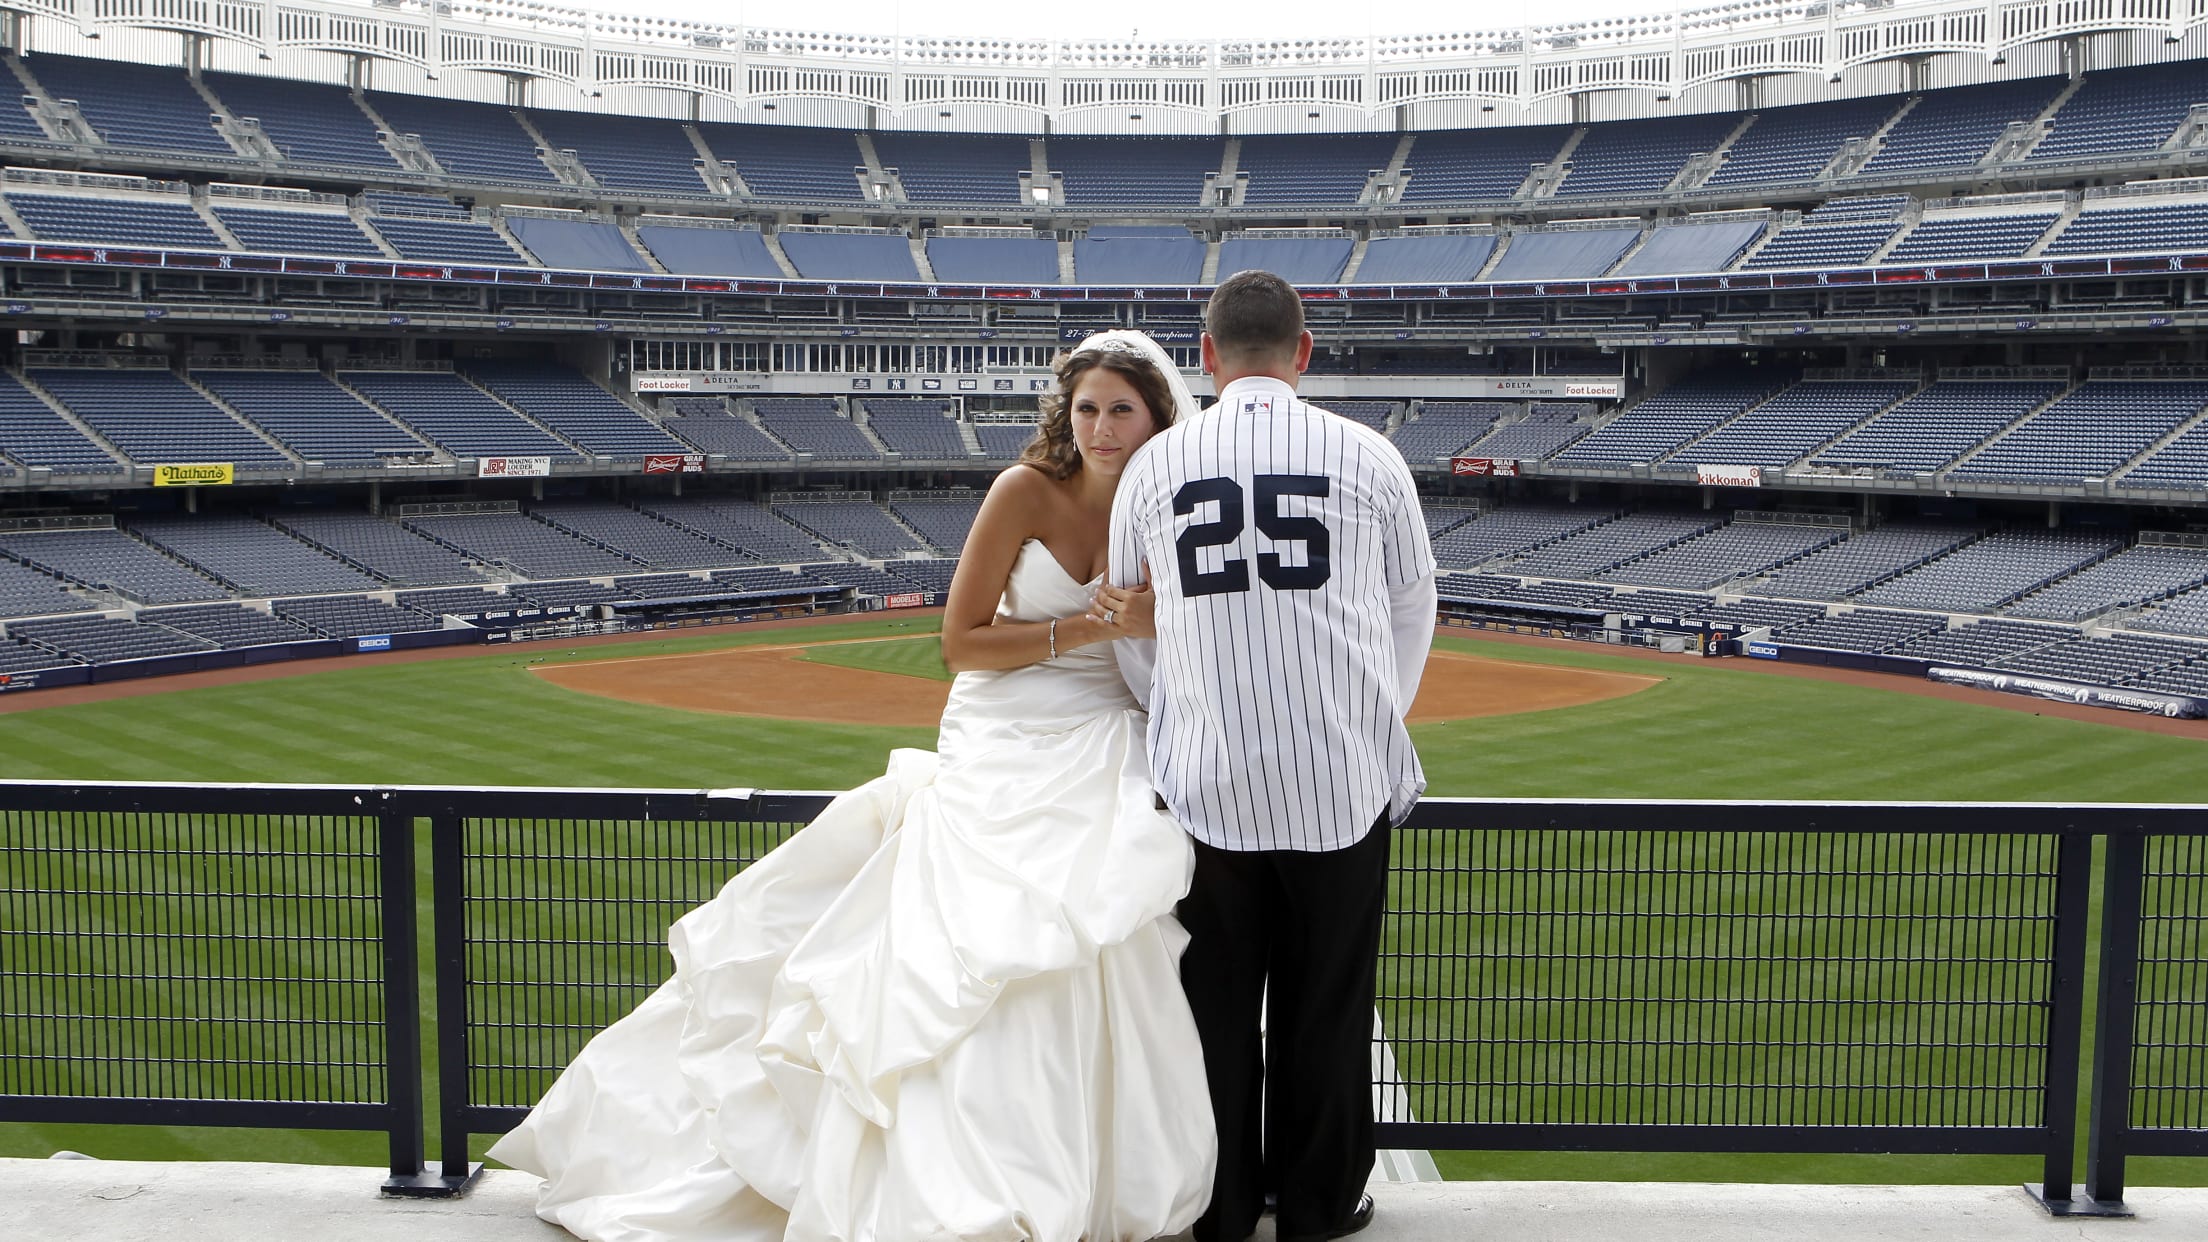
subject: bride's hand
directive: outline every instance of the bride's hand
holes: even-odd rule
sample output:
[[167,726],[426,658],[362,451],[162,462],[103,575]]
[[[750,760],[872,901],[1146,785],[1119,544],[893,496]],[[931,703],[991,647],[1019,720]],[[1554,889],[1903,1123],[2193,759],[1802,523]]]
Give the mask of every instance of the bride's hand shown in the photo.
[[1156,638],[1154,619],[1155,597],[1147,584],[1127,588],[1104,585],[1097,589],[1089,616],[1108,629],[1113,637]]

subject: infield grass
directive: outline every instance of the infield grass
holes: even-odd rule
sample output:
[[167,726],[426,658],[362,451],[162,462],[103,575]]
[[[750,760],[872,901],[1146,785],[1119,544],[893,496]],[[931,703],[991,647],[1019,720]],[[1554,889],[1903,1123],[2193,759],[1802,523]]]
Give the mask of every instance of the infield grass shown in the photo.
[[[903,640],[813,647],[804,659],[916,676],[943,676],[931,618],[870,620],[794,630],[723,630],[605,648],[546,643],[469,657],[375,667],[0,715],[0,778],[108,780],[844,789],[879,774],[890,747],[932,745],[933,729],[842,726],[661,709],[568,691],[531,675],[531,665],[804,641]],[[2192,802],[2208,784],[2208,742],[1710,663],[1660,665],[1576,646],[1531,647],[1444,636],[1436,649],[1530,663],[1662,675],[1662,683],[1623,698],[1558,710],[1419,726],[1414,731],[1436,796]],[[2037,1177],[2034,1161],[2002,1158],[1435,1153],[1450,1176],[1521,1178],[2015,1182]],[[106,1128],[0,1125],[0,1155],[43,1155],[64,1146],[113,1157],[381,1162],[377,1136],[147,1127]],[[2202,1162],[2137,1161],[2135,1184],[2203,1184]]]

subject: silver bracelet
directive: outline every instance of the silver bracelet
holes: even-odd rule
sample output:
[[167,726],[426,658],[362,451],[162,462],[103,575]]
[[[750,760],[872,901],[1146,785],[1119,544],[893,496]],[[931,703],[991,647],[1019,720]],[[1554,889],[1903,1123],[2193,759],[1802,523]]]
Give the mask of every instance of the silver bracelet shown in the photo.
[[1049,658],[1055,660],[1058,654],[1055,634],[1058,622],[1058,618],[1053,617],[1050,622],[1048,630],[1049,648]]

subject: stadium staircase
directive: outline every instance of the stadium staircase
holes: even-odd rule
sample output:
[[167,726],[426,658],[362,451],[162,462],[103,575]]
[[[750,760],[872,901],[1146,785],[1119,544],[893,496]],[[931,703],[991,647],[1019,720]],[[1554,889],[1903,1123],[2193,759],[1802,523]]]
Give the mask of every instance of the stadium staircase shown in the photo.
[[702,164],[702,169],[708,181],[734,194],[748,196],[752,193],[750,188],[733,166],[725,163],[714,153],[694,124],[685,123],[680,127]]
[[2025,160],[2038,145],[2052,130],[2052,119],[2086,83],[2086,77],[2082,74],[2072,78],[2061,92],[2032,120],[2013,124],[1995,143],[1980,162],[1981,166],[2003,164]]
[[360,91],[356,89],[350,92],[351,100],[370,120],[384,148],[401,167],[409,172],[443,178],[449,176],[426,146],[415,136],[401,134],[380,115]]
[[403,260],[404,256],[375,228],[366,205],[357,199],[349,201],[346,214],[366,238],[387,258],[394,260]]
[[1886,241],[1863,260],[1864,266],[1870,266],[1883,262],[1890,253],[1901,245],[1923,219],[1922,201],[1912,197],[1895,218],[1895,231]]
[[906,239],[916,268],[923,282],[934,283],[937,279],[926,249],[926,238],[917,236],[911,236]]
[[257,123],[239,118],[208,86],[196,71],[187,75],[188,84],[202,100],[216,119],[215,130],[243,156],[270,165],[282,165],[285,157]]
[[[1514,198],[1548,198],[1563,180],[1577,148],[1589,132],[1589,128],[1583,125],[1575,128],[1562,144],[1557,153],[1547,164],[1530,170],[1526,181],[1522,182]],[[1498,247],[1498,258],[1502,250]]]
[[1048,204],[1052,206],[1063,206],[1062,186],[1058,185],[1049,168],[1046,142],[1040,137],[1029,140],[1029,195],[1023,206],[1033,206],[1032,189],[1039,187],[1046,191]]
[[18,51],[11,48],[4,53],[6,63],[21,85],[23,96],[32,101],[28,109],[40,126],[58,145],[88,147],[104,145],[103,140],[74,104],[64,104],[52,96],[36,78],[30,67],[23,62]]
[[2083,195],[2072,193],[2066,197],[2063,207],[2048,230],[2023,251],[2021,258],[2040,258],[2050,244],[2060,236],[2078,216],[2084,205]]
[[1241,145],[1239,138],[1229,137],[1223,141],[1220,164],[1215,180],[1206,180],[1204,206],[1213,206],[1219,188],[1229,189],[1229,205],[1240,205],[1247,185],[1247,177],[1242,175],[1239,168]]
[[2114,482],[2196,428],[2208,422],[2208,408],[2191,416],[2117,468],[2109,472],[2108,481]]
[[1741,120],[1712,150],[1689,158],[1663,193],[1674,193],[1699,187],[1723,166],[1733,145],[1750,130],[1759,118],[1760,113],[1748,112]]
[[574,151],[559,149],[544,135],[525,108],[511,108],[508,113],[524,132],[534,146],[539,159],[563,184],[584,188],[602,188],[594,175]]
[[228,249],[251,252],[254,248],[245,244],[227,226],[213,210],[204,187],[196,186],[190,191],[189,202],[191,210]]
[[1817,184],[1827,184],[1851,177],[1879,153],[1885,139],[1893,127],[1909,115],[1922,99],[1922,95],[1911,95],[1892,113],[1878,129],[1858,142],[1843,144],[1830,163],[1812,180]]
[[126,471],[137,463],[114,443],[81,418],[56,396],[32,379],[24,367],[8,367],[8,372],[31,394],[36,397],[72,428],[124,465],[117,468]]
[[624,241],[648,267],[653,273],[670,274],[670,270],[644,242],[638,232],[636,216],[623,214],[615,217],[616,226]]
[[1361,232],[1355,238],[1351,254],[1345,263],[1339,278],[1340,283],[1349,283],[1353,281],[1365,258],[1369,247],[1370,239],[1369,233]]
[[870,203],[876,201],[872,192],[874,184],[883,184],[888,187],[889,201],[899,203],[908,201],[900,178],[882,162],[869,134],[861,130],[854,135],[866,172],[866,177],[861,186],[861,198]]
[[1415,135],[1406,133],[1400,139],[1386,166],[1380,172],[1372,185],[1368,187],[1368,196],[1364,201],[1377,201],[1372,193],[1380,186],[1392,187],[1388,196],[1391,201],[1396,199],[1403,185],[1404,173],[1415,142]]
[[518,255],[518,260],[523,266],[542,268],[546,266],[511,230],[502,214],[492,210],[482,220]]
[[[532,415],[527,409],[504,397],[466,371],[456,369],[453,373],[458,379],[490,400],[512,412],[524,422],[556,441],[583,460],[594,460],[598,455],[584,448],[578,443]],[[623,398],[621,404],[630,405]]]
[[304,471],[305,458],[265,430],[235,407],[219,397],[188,370],[180,369],[171,372],[199,396],[274,450],[282,455],[298,469]]
[[2076,391],[2083,385],[2074,380],[2046,401],[2032,407],[2021,416],[1971,447],[1959,456],[1938,468],[1936,474],[1944,474],[1961,468],[2014,433],[2025,427],[2039,414]]

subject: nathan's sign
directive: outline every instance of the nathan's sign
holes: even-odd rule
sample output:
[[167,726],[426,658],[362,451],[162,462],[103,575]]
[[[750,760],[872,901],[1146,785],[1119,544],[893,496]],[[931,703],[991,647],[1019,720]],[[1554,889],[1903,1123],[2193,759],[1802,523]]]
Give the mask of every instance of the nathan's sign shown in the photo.
[[646,455],[643,460],[643,474],[684,473],[703,473],[706,467],[706,455],[702,453]]
[[1519,462],[1515,459],[1500,459],[1469,457],[1456,457],[1451,459],[1451,473],[1455,476],[1480,476],[1513,477],[1519,475]]
[[209,486],[232,485],[234,481],[234,465],[230,463],[158,464],[154,468],[153,485],[158,487],[177,486]]
[[542,456],[532,457],[484,457],[478,459],[478,477],[484,478],[501,477],[540,477],[549,476],[551,472],[551,458]]

